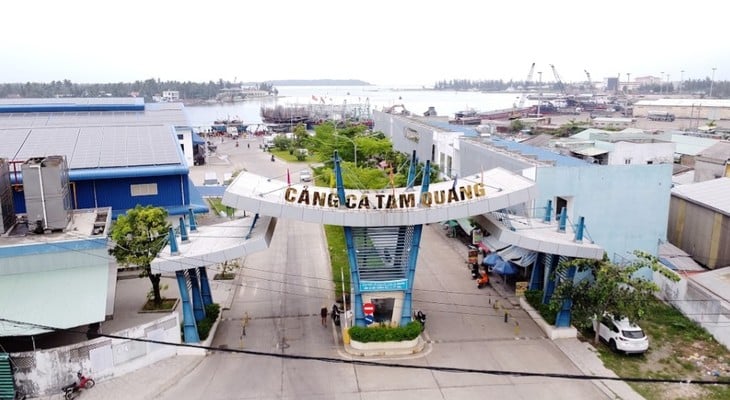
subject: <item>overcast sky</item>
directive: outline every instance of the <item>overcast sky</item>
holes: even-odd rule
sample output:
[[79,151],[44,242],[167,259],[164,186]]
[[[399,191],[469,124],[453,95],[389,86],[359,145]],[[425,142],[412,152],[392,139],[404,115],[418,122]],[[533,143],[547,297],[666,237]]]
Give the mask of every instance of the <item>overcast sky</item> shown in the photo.
[[621,79],[650,75],[672,80],[710,78],[714,72],[715,80],[730,80],[730,34],[724,24],[725,2],[713,0],[667,1],[469,0],[372,0],[364,1],[328,0],[164,1],[11,0],[3,3],[0,30],[0,82],[47,82],[66,79],[79,83],[100,82],[126,82],[149,79],[189,81],[230,80],[249,82],[284,79],[361,79],[377,85],[433,85],[436,81],[455,78],[525,80],[532,62],[536,63],[533,80],[555,81],[550,64],[554,64],[563,81],[585,81],[587,69],[594,81],[621,74]]

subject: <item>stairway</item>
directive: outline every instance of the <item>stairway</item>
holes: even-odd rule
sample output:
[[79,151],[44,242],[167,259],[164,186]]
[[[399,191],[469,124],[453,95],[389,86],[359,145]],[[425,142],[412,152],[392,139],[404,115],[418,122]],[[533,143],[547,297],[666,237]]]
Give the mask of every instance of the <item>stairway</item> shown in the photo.
[[16,394],[13,376],[9,354],[5,353],[0,353],[0,400],[11,400],[15,399]]

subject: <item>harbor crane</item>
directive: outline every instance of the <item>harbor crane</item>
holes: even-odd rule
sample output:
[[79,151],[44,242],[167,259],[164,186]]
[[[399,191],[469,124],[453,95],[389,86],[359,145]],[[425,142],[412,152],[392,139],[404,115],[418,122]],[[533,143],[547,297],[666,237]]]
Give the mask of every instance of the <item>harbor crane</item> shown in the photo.
[[595,89],[593,84],[592,81],[590,73],[585,69],[584,70],[584,71],[586,75],[587,76],[589,89],[593,97],[594,95],[595,97]]
[[563,95],[567,95],[565,87],[554,65],[550,63],[550,67],[555,77],[558,88]]
[[529,82],[531,81],[534,71],[535,63],[533,62],[530,69],[526,80],[524,83],[523,90],[518,102],[516,105],[513,103],[514,110],[510,114],[509,119],[514,119],[523,117],[522,112],[523,114],[524,105],[527,93]]
[[535,63],[533,62],[530,69],[525,82],[524,85],[523,91],[518,104],[518,108],[523,108],[524,106],[525,101],[527,92],[527,87],[532,79],[534,71],[535,65]]

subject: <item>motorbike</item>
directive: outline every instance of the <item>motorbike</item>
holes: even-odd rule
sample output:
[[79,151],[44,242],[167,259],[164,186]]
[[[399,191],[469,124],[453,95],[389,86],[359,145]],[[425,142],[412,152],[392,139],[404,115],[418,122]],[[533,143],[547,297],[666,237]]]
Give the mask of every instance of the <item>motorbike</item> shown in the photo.
[[477,279],[477,289],[481,289],[485,287],[489,284],[489,278],[486,272],[482,271],[481,271],[479,279]]
[[85,376],[80,372],[77,373],[78,382],[73,382],[61,388],[64,393],[64,398],[67,400],[71,400],[80,395],[80,391],[92,388],[96,384],[93,378]]
[[419,310],[418,310],[415,315],[415,320],[418,321],[421,325],[421,330],[423,331],[425,328],[426,318],[426,314]]
[[471,273],[472,279],[477,279],[479,276],[479,265],[477,264],[471,264]]

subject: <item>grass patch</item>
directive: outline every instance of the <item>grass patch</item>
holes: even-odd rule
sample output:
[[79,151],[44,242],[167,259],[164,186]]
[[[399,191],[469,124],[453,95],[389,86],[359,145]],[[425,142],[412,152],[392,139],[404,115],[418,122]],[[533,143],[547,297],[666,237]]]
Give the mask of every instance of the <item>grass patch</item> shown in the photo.
[[[598,345],[598,353],[605,366],[621,377],[663,378],[674,379],[730,382],[727,365],[730,361],[730,352],[713,338],[709,333],[675,309],[659,301],[655,301],[648,308],[645,319],[638,322],[650,339],[650,348],[644,355],[627,355],[611,352],[605,344]],[[636,391],[648,400],[687,399],[730,399],[730,385],[692,385],[629,383]],[[590,331],[582,333],[591,340],[594,334]],[[716,372],[720,372],[720,378],[712,375]]]
[[235,209],[227,206],[222,203],[222,199],[217,197],[212,198],[208,198],[207,200],[211,208],[215,213],[216,215],[220,215],[223,213],[230,218],[234,213]]
[[269,151],[276,157],[287,162],[295,163],[302,162],[308,162],[314,159],[311,154],[305,157],[303,161],[297,158],[296,151],[292,154],[290,154],[290,150],[281,150],[274,148]]
[[142,306],[142,311],[150,312],[161,311],[159,312],[169,311],[173,310],[176,304],[177,299],[162,299],[162,302],[160,306],[155,305],[154,300],[149,300]]
[[337,299],[342,299],[343,288],[342,277],[344,277],[344,291],[349,297],[350,289],[350,274],[348,257],[344,233],[344,228],[340,226],[325,225],[325,233],[327,242],[329,249],[329,253],[332,269],[332,273],[335,289],[335,295]]

